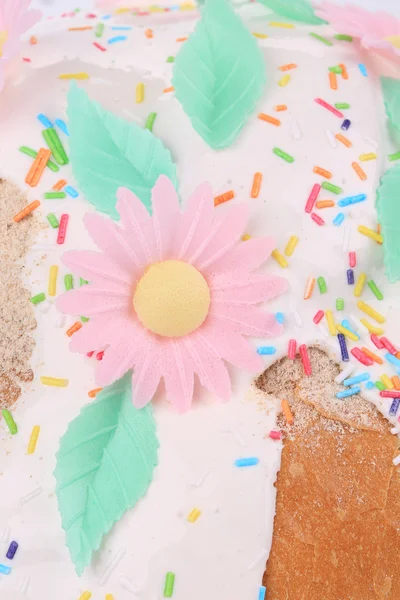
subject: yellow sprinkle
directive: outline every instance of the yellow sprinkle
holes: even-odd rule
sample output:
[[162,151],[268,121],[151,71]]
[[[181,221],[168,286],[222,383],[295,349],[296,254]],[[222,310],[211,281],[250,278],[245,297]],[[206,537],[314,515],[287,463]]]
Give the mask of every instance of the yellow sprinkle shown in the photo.
[[77,73],[64,73],[59,75],[59,78],[68,80],[71,79],[84,80],[89,78],[89,74],[85,72],[81,72]]
[[272,251],[271,255],[282,268],[286,268],[288,267],[288,263],[284,256],[282,255],[278,249],[276,249]]
[[32,455],[35,451],[38,438],[40,431],[40,426],[36,425],[37,426],[34,426],[29,440],[27,453]]
[[131,12],[132,10],[132,8],[124,7],[119,8],[115,9],[115,14],[122,14],[127,12]]
[[336,328],[334,319],[332,311],[328,310],[326,310],[325,313],[326,318],[330,334],[333,336],[337,335],[336,334]]
[[106,594],[105,600],[114,600],[114,596],[111,594]]
[[251,239],[251,236],[249,234],[245,234],[241,237],[242,241],[249,241],[247,240]]
[[136,89],[136,103],[142,103],[144,100],[144,84],[145,83],[141,82],[137,84]]
[[269,26],[281,28],[292,29],[295,27],[294,25],[290,23],[278,22],[269,22]]
[[262,33],[252,32],[252,35],[257,38],[262,39],[266,39],[268,36],[267,35]]
[[201,513],[201,512],[198,508],[194,508],[191,512],[188,517],[188,521],[192,523],[193,523],[197,520]]
[[380,323],[384,323],[385,321],[385,317],[384,317],[370,306],[364,302],[360,300],[361,301],[358,301],[357,305],[360,310],[368,315],[375,320]]
[[381,244],[383,243],[383,236],[374,231],[362,225],[358,226],[358,231],[362,234],[372,239],[378,243]]
[[48,287],[48,295],[51,296],[55,296],[56,294],[57,280],[58,270],[58,266],[53,264],[50,268]]
[[280,87],[284,87],[289,83],[291,78],[289,74],[288,74],[284,76],[279,80],[278,84]]
[[79,598],[79,600],[90,600],[91,596],[92,598],[92,593],[88,591],[85,591]]
[[69,383],[68,379],[55,378],[51,377],[41,376],[40,379],[42,384],[45,385],[59,387],[67,387]]
[[360,273],[356,284],[354,290],[354,296],[359,297],[361,296],[364,286],[366,282],[367,276],[365,273]]
[[360,319],[360,321],[366,328],[370,333],[377,335],[381,335],[384,333],[384,329],[377,327],[371,324],[365,319]]
[[296,247],[299,240],[300,239],[296,236],[291,236],[286,246],[285,251],[284,251],[286,256],[292,256],[293,253]]
[[358,341],[358,336],[356,335],[351,331],[341,325],[337,324],[336,327],[337,331],[342,334],[349,339],[354,341]]
[[394,386],[391,380],[388,376],[384,374],[385,375],[381,375],[380,379],[387,389],[391,390],[394,389]]
[[374,153],[366,153],[368,154],[363,154],[359,156],[359,160],[364,162],[366,161],[375,160],[377,157],[378,156]]

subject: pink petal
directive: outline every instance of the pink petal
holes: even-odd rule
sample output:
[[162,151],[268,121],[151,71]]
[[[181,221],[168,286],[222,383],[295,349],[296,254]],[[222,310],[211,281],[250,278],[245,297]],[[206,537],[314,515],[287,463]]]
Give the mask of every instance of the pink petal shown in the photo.
[[121,328],[116,334],[114,342],[107,348],[102,359],[96,369],[96,384],[100,386],[108,385],[122,377],[126,372],[135,367],[135,365],[140,358],[142,354],[148,347],[148,336],[146,331],[141,326],[137,326],[135,332],[131,329],[125,333],[129,335],[125,335]]
[[147,336],[148,344],[147,348],[143,350],[137,360],[132,379],[132,398],[134,406],[139,409],[147,405],[152,399],[157,390],[162,375],[161,368],[162,358],[160,348],[157,347],[157,341],[155,337]]
[[221,327],[227,326],[244,335],[259,337],[275,337],[279,335],[283,332],[283,326],[277,323],[274,315],[267,313],[257,306],[224,305],[223,312],[211,305],[210,315],[221,323]]
[[90,281],[97,286],[103,286],[127,292],[132,289],[133,281],[132,276],[123,270],[110,259],[103,254],[91,251],[78,251],[72,250],[64,253],[62,257],[62,262],[76,274]]
[[[247,241],[238,243],[229,253],[213,263],[211,271],[212,271],[213,282],[217,285],[218,277],[215,279],[215,274],[219,273],[226,274],[229,279],[240,274],[246,274],[259,266],[267,260],[276,246],[274,238],[255,238]],[[220,278],[225,279],[226,277]]]
[[191,256],[210,234],[212,226],[212,222],[214,211],[214,200],[211,186],[205,182],[198,186],[188,200],[185,211],[181,216],[179,225],[177,232],[175,246],[175,251],[178,258],[184,260],[188,261],[187,257]]
[[228,285],[224,288],[215,289],[211,288],[211,294],[212,304],[216,303],[220,305],[217,309],[223,311],[226,304],[242,305],[259,303],[274,298],[284,292],[287,288],[287,281],[278,277],[266,275],[254,276],[249,280],[244,283],[240,283]]
[[182,339],[170,339],[168,346],[162,356],[163,362],[161,370],[165,383],[167,396],[170,401],[175,407],[179,413],[184,413],[190,408],[193,396],[194,380],[193,365],[192,365]]
[[132,315],[134,315],[134,309],[129,296],[125,294],[120,294],[110,291],[96,288],[92,285],[85,285],[79,289],[66,292],[57,298],[56,305],[61,312],[73,315],[84,315],[88,317],[94,315],[107,313],[124,310],[131,306]]
[[123,331],[125,335],[129,331],[131,339],[135,337],[137,330],[137,325],[134,320],[125,313],[121,312],[116,314],[97,316],[93,318],[71,337],[70,350],[73,352],[85,353],[102,348],[111,344],[117,344],[120,332]]
[[157,260],[164,260],[174,258],[172,253],[174,242],[176,226],[180,219],[179,200],[175,189],[168,177],[161,175],[158,179],[152,191],[152,201],[154,234],[157,251]]
[[127,188],[120,187],[117,191],[117,202],[116,206],[117,210],[120,215],[122,224],[127,234],[132,247],[135,248],[138,255],[142,263],[147,264],[155,260],[156,255],[154,235],[151,218],[146,208],[137,196]]

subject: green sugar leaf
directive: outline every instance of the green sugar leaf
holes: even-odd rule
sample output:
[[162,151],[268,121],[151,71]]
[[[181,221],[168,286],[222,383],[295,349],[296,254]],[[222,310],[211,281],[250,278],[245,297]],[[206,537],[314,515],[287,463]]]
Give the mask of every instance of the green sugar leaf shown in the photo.
[[385,265],[387,274],[390,282],[394,282],[400,280],[400,164],[386,171],[381,179],[380,186],[377,191],[377,200],[378,220],[382,229]]
[[258,0],[263,4],[270,9],[276,14],[292,21],[295,21],[303,23],[319,25],[326,24],[326,21],[316,16],[314,9],[309,0]]
[[175,94],[199,135],[214,149],[221,149],[231,144],[245,124],[250,114],[252,114],[265,88],[266,78],[264,59],[256,41],[226,0],[210,0],[202,10],[202,17],[193,33],[182,47],[175,59],[172,84],[175,89]]
[[55,472],[57,482],[56,491],[63,529],[66,533],[66,542],[79,576],[91,561],[92,553],[99,548],[103,537],[127,510],[131,509],[146,492],[152,479],[157,460],[158,443],[151,405],[139,410],[133,406],[131,395],[131,375],[129,374],[117,382],[101,391],[94,402],[84,407],[78,417],[70,423],[66,432],[60,441]]
[[117,220],[119,216],[116,210],[116,192],[119,187],[127,187],[137,195],[149,211],[151,207],[151,190],[159,176],[163,174],[169,177],[176,187],[176,170],[169,151],[153,133],[134,124],[117,117],[104,109],[97,103],[90,100],[85,91],[73,83],[68,94],[68,106],[70,157],[74,174],[78,184],[88,201],[100,211]]
[[386,113],[392,126],[393,126],[400,131],[400,80],[394,79],[387,77],[381,77],[381,81]]

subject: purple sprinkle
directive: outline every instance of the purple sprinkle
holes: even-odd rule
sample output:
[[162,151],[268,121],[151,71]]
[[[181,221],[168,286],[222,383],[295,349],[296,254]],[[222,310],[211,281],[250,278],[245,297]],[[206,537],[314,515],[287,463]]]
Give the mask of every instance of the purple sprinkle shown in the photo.
[[6,554],[6,557],[11,560],[13,559],[18,548],[18,544],[16,541],[12,541],[9,546],[8,550]]
[[395,416],[396,415],[400,405],[400,398],[395,398],[392,403],[390,409],[389,413],[391,416]]
[[341,129],[346,131],[350,128],[351,122],[349,119],[345,119],[342,124],[341,127]]
[[353,269],[348,269],[347,272],[347,281],[349,285],[353,285],[354,283],[354,274]]
[[343,334],[339,333],[337,336],[339,341],[342,358],[342,359],[345,363],[349,361],[349,356],[347,347],[345,337]]

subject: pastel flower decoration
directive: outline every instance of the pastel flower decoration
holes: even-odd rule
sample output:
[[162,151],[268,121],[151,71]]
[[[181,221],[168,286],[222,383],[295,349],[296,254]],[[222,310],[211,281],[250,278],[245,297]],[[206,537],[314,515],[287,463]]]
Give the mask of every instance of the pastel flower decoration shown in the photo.
[[394,15],[383,12],[370,12],[358,6],[353,5],[339,6],[329,1],[325,1],[320,4],[315,4],[315,14],[319,17],[329,22],[332,27],[339,33],[350,35],[359,39],[362,46],[368,49],[374,49],[388,57],[395,60],[400,60],[400,21]]
[[57,299],[59,311],[75,315],[84,315],[91,319],[71,338],[70,349],[74,352],[86,353],[93,350],[105,349],[104,356],[97,366],[96,383],[101,387],[111,384],[132,369],[132,390],[134,406],[141,408],[151,401],[162,378],[165,384],[167,397],[179,412],[188,411],[192,401],[195,373],[199,377],[201,384],[222,401],[230,400],[231,382],[225,361],[252,372],[263,370],[263,362],[244,336],[271,337],[281,334],[282,328],[273,315],[266,312],[259,304],[280,294],[288,288],[286,280],[270,275],[254,272],[270,255],[275,246],[271,238],[240,239],[249,217],[247,204],[235,205],[228,212],[215,209],[212,188],[208,183],[200,184],[188,200],[182,213],[173,183],[165,176],[160,176],[152,190],[152,217],[138,198],[127,188],[118,188],[116,208],[120,216],[120,224],[96,213],[87,214],[83,219],[89,235],[100,251],[67,251],[62,260],[68,268],[91,283],[67,292]]
[[28,10],[32,0],[0,0],[0,91],[3,87],[5,82],[6,68],[12,59],[18,54],[20,47],[20,37],[23,34],[40,20],[41,16],[41,12],[37,10]]

